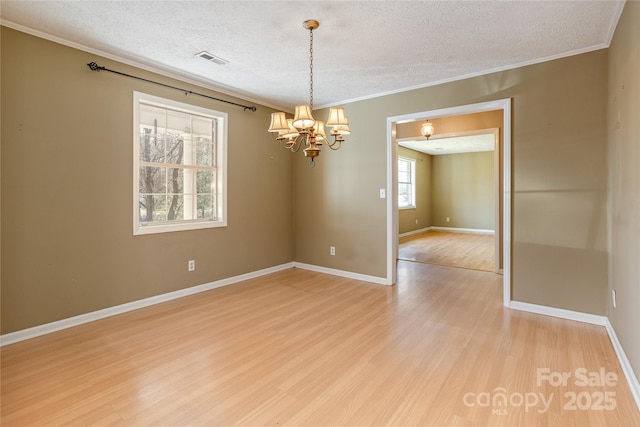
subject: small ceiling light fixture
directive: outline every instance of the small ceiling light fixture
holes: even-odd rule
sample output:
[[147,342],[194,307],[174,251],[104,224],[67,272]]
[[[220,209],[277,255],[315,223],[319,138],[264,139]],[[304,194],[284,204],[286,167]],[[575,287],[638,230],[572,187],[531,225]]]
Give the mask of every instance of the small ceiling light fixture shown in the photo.
[[344,140],[343,136],[350,134],[348,119],[344,114],[344,109],[340,107],[330,107],[329,117],[325,125],[332,128],[330,135],[334,138],[332,142],[326,135],[324,122],[315,120],[312,116],[313,106],[313,31],[319,27],[319,22],[315,20],[306,20],[303,24],[304,28],[309,30],[310,36],[310,100],[308,105],[303,104],[295,106],[294,119],[287,119],[284,112],[271,113],[271,122],[268,131],[278,133],[276,140],[280,142],[283,148],[297,152],[303,144],[307,147],[303,150],[305,157],[309,158],[311,167],[315,166],[314,160],[320,153],[320,148],[324,142],[331,150],[338,150]]
[[421,130],[421,134],[428,140],[430,136],[434,135],[434,127],[432,123],[427,119],[427,122],[422,125]]

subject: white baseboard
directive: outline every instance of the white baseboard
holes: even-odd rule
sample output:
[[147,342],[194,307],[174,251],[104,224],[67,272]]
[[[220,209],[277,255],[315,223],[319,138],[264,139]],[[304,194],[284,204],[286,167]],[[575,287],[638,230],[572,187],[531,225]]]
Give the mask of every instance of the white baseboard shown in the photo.
[[398,237],[404,237],[412,235],[421,234],[427,232],[431,229],[431,227],[428,227],[424,228],[407,232],[401,234],[400,233]]
[[607,317],[557,308],[515,301],[511,301],[509,308],[544,315],[570,320],[603,326],[606,325]]
[[295,262],[294,267],[312,271],[314,271],[332,275],[342,277],[374,283],[378,284],[387,285],[391,285],[386,278],[368,275],[335,269],[313,265],[303,263]]
[[483,229],[458,228],[450,227],[443,227],[431,226],[430,228],[431,230],[442,231],[457,233],[479,234],[490,235],[495,235],[495,230]]
[[115,306],[57,321],[10,333],[0,336],[0,346],[7,345],[90,322],[168,301],[232,284],[269,274],[294,267],[294,262],[284,264],[248,273],[163,294]]
[[617,356],[636,404],[640,411],[640,383],[625,353],[623,348],[618,339],[614,329],[608,318],[606,318],[605,327]]

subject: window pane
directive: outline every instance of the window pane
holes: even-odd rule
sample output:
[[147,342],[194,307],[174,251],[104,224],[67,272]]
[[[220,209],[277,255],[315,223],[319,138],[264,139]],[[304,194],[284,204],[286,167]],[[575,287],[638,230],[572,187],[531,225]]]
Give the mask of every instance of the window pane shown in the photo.
[[140,125],[145,125],[156,126],[163,129],[166,128],[166,109],[164,108],[154,106],[145,104],[140,104],[139,111],[140,115],[139,120]]
[[405,207],[410,205],[411,198],[410,195],[411,194],[410,189],[410,185],[408,184],[399,184],[398,190],[399,202],[399,207]]
[[175,194],[168,197],[167,220],[171,221],[172,220],[179,220],[184,219],[184,196],[181,194]]
[[201,117],[194,116],[192,120],[193,129],[192,133],[195,138],[200,137],[209,137],[212,133],[212,129],[213,119]]
[[209,138],[198,137],[196,144],[196,164],[204,166],[213,166],[213,146]]
[[184,191],[184,169],[180,168],[169,168],[168,171],[167,181],[168,187],[167,192],[171,194],[182,194]]
[[410,183],[412,175],[412,161],[403,159],[398,159],[398,181],[401,183]]
[[166,169],[161,167],[143,166],[140,168],[140,172],[139,193],[166,193]]
[[199,194],[197,197],[197,218],[213,218],[213,199],[210,194],[204,195]]
[[180,135],[176,133],[168,133],[166,139],[166,163],[173,164],[184,164],[184,138]]
[[190,134],[192,133],[191,118],[190,114],[169,110],[167,110],[167,131],[176,134],[184,134],[182,133]]
[[139,198],[139,202],[140,222],[166,221],[167,209],[166,196],[164,195],[141,194]]
[[212,175],[211,171],[207,170],[198,170],[197,173],[197,190],[196,190],[198,194],[212,194]]
[[140,131],[140,160],[145,162],[164,163],[164,135],[163,131],[147,126],[141,126]]

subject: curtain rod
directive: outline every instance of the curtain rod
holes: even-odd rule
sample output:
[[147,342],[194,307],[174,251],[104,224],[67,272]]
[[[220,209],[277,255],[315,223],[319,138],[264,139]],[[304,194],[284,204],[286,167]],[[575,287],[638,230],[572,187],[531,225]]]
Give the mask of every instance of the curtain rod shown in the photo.
[[246,111],[255,111],[258,109],[254,106],[248,106],[222,99],[217,98],[207,95],[173,86],[136,76],[113,70],[107,68],[99,65],[94,62],[92,62],[86,65],[93,71],[106,71],[132,78],[151,83],[184,92],[186,94],[191,94],[230,104],[241,107]]

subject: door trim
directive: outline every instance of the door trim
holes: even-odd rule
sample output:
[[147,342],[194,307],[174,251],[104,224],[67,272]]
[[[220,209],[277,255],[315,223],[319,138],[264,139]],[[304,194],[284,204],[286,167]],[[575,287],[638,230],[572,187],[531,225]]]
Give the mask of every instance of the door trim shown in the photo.
[[503,200],[502,248],[503,270],[503,303],[505,307],[510,306],[511,298],[511,163],[512,150],[511,128],[511,98],[425,111],[387,117],[387,172],[386,186],[387,190],[387,277],[386,281],[389,286],[397,282],[398,218],[397,183],[397,160],[396,125],[402,123],[423,120],[427,117],[433,119],[448,116],[486,112],[496,110],[503,110],[503,145],[502,178],[503,186],[502,190]]

